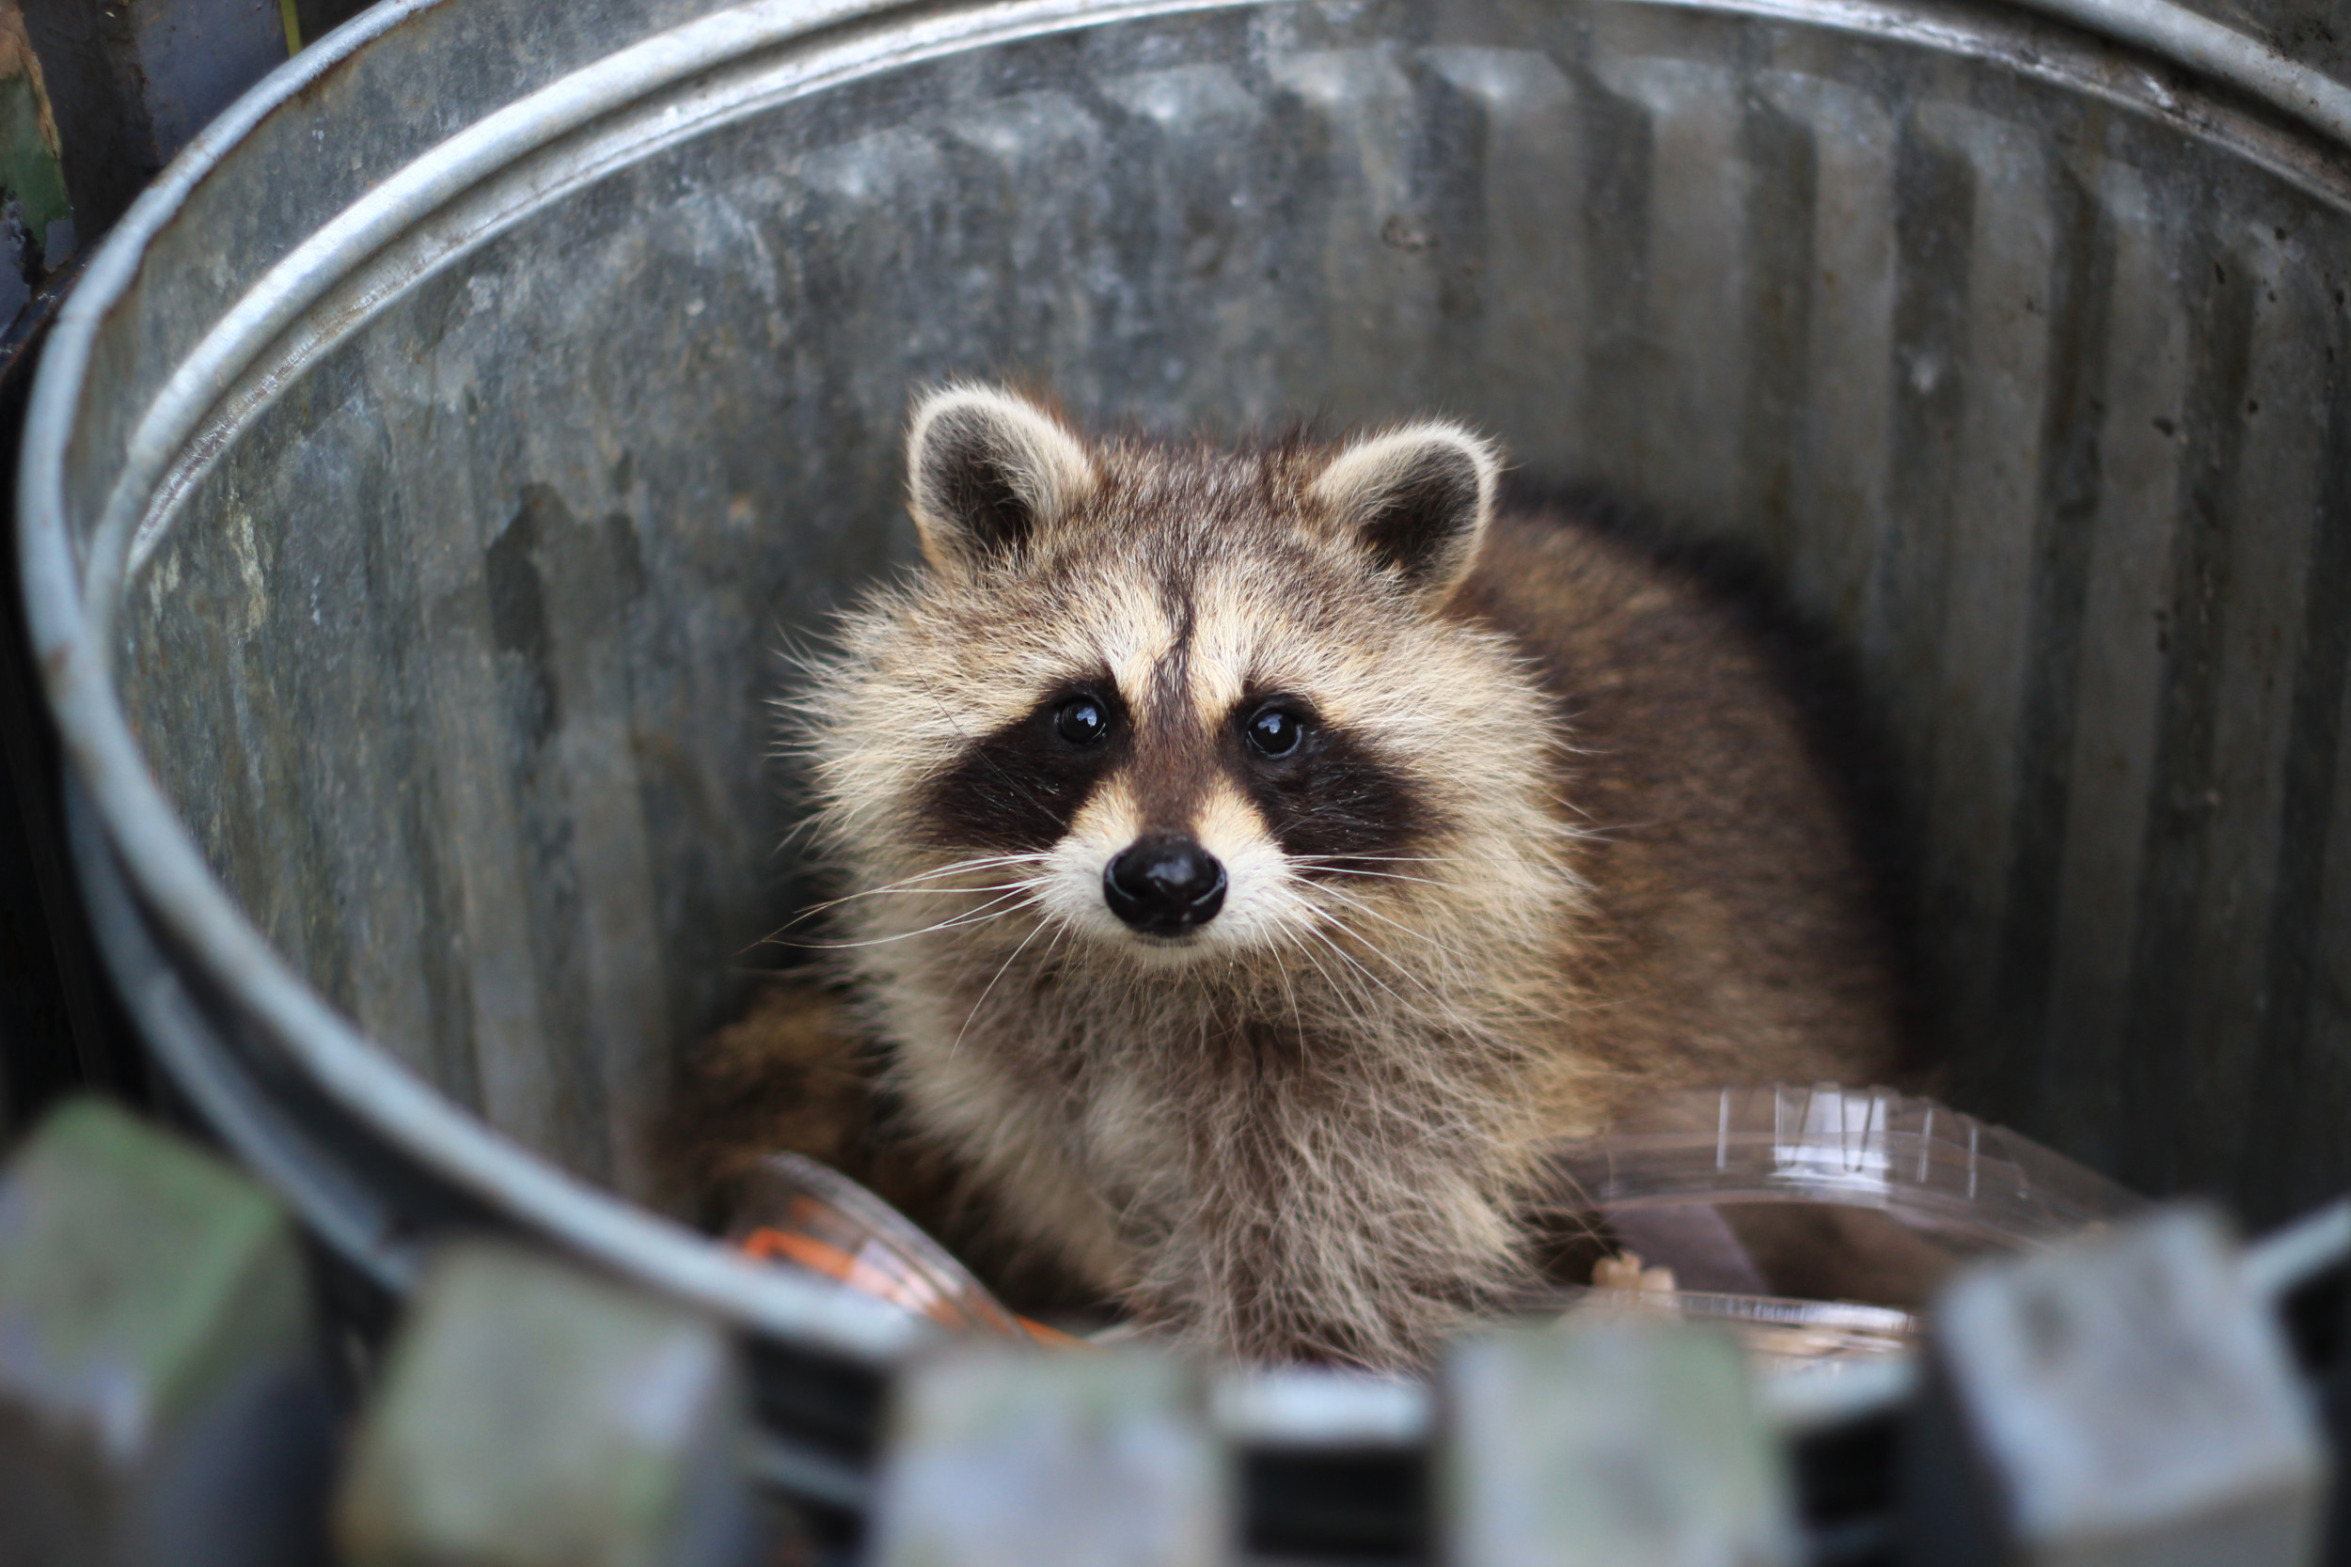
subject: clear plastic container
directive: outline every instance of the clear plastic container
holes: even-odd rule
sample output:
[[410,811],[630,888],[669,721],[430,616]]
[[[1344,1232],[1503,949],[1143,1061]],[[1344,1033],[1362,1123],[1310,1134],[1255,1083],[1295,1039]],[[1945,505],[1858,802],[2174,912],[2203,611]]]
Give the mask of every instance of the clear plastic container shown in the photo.
[[1724,1088],[1672,1095],[1644,1107],[1606,1135],[1555,1148],[1559,1217],[1581,1216],[1612,1245],[1671,1272],[1673,1288],[1563,1288],[1546,1293],[1542,1305],[1574,1311],[1668,1312],[1725,1326],[1767,1372],[1902,1355],[1919,1336],[1918,1311],[1952,1269],[1973,1256],[2034,1250],[2127,1216],[2145,1202],[2114,1182],[2025,1138],[1923,1098],[1823,1084]]

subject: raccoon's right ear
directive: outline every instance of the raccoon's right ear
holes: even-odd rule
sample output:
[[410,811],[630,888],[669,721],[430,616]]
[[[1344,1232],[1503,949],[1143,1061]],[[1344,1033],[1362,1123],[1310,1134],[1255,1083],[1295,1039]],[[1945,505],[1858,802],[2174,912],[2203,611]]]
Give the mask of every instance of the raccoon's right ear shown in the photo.
[[1339,453],[1307,489],[1332,525],[1350,531],[1375,561],[1431,603],[1445,598],[1469,572],[1493,509],[1501,464],[1494,446],[1461,426],[1447,421],[1426,421],[1358,439]]
[[1028,400],[996,388],[958,384],[927,394],[914,409],[908,441],[909,505],[925,557],[935,570],[967,575],[991,562],[1016,558],[1039,532],[1065,517],[1093,493],[1100,481],[1088,449],[1056,418]]

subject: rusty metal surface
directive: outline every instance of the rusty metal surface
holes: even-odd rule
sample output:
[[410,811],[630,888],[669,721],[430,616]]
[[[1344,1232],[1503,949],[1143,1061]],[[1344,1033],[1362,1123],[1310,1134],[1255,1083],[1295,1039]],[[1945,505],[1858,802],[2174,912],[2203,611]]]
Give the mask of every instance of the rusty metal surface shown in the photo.
[[[778,651],[907,550],[894,451],[909,389],[955,372],[1037,376],[1086,416],[1169,425],[1448,409],[1492,430],[1536,479],[1589,480],[1754,549],[1858,652],[1890,726],[1964,1101],[2149,1190],[2210,1189],[2275,1215],[2351,1184],[2351,770],[2337,774],[2351,630],[2351,400],[2343,392],[2351,153],[2321,133],[2332,84],[2257,53],[2175,70],[2145,48],[2188,13],[2130,3],[2128,48],[2019,7],[1824,0],[1307,0],[1262,4],[745,5],[415,0],[375,10],[249,97],[124,223],[60,328],[25,453],[26,576],[55,703],[98,817],[168,955],[216,1015],[196,1072],[233,1059],[259,1105],[293,1082],[398,1169],[737,1315],[881,1352],[889,1336],[597,1193],[646,1190],[638,1126],[679,1047],[724,1015],[794,893],[764,701],[787,675]],[[344,1243],[395,1284],[409,1265],[348,1208]]]

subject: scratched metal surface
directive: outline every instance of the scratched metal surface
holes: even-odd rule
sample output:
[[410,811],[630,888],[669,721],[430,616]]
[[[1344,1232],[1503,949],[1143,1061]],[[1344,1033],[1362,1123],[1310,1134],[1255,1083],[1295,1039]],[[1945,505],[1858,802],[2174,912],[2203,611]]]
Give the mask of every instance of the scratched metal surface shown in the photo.
[[2213,1189],[2268,1217],[2351,1186],[2351,770],[2338,771],[2351,635],[2351,400],[2343,390],[2351,155],[2286,113],[2013,7],[1777,0],[1727,7],[1609,0],[1306,0],[1260,5],[810,11],[727,45],[428,196],[382,244],[297,269],[309,291],[195,407],[131,533],[98,530],[133,427],[238,296],[279,288],[290,249],[482,117],[713,4],[449,2],[414,13],[251,127],[162,229],[95,333],[61,461],[62,521],[90,560],[130,559],[92,598],[133,733],[213,871],[278,954],[374,1042],[501,1131],[596,1183],[641,1192],[640,1124],[677,1050],[726,1014],[795,893],[766,703],[828,608],[907,557],[894,451],[909,390],[950,373],[1034,376],[1083,414],[1169,425],[1450,409],[1495,432],[1533,478],[1598,481],[1697,530],[1744,539],[1859,656],[1893,742],[1961,1100],[2149,1190]]
[[2193,9],[2340,80],[2351,81],[2351,21],[2336,0],[2199,0]]

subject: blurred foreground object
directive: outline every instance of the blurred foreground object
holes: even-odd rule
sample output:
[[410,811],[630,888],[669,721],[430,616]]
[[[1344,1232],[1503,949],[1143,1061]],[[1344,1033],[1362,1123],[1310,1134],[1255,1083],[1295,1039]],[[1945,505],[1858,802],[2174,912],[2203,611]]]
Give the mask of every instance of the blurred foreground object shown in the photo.
[[1780,1445],[1755,1412],[1747,1368],[1727,1336],[1707,1329],[1615,1320],[1507,1330],[1461,1343],[1443,1371],[1438,1492],[1446,1567],[1610,1567],[1638,1562],[1663,1567],[1793,1567],[1800,1559]]
[[990,1343],[969,1343],[917,1361],[901,1378],[889,1423],[890,1451],[879,1480],[872,1552],[875,1567],[1213,1567],[1232,1559],[1236,1539],[1229,1458],[1210,1437],[1197,1373],[1174,1359],[1135,1346],[1087,1356],[1046,1355]]
[[338,1544],[353,1567],[734,1567],[750,1558],[753,1525],[741,1460],[745,1434],[741,1368],[727,1336],[698,1313],[587,1277],[576,1269],[509,1247],[461,1241],[437,1261],[392,1352],[381,1389],[356,1444],[335,1511]]
[[2034,1259],[1973,1271],[1945,1292],[1935,1316],[1927,1381],[1911,1444],[1909,1561],[1943,1567],[2229,1563],[2236,1567],[2288,1567],[2315,1559],[2325,1512],[2330,1459],[2269,1301],[2247,1281],[2241,1255],[2221,1221],[2200,1209],[2173,1209],[2109,1236]]
[[95,1100],[63,1106],[28,1141],[0,1184],[0,1562],[135,1567],[205,1562],[250,1567],[316,1562],[323,1547],[320,1500],[332,1460],[331,1412],[314,1355],[309,1287],[294,1230],[281,1206],[244,1176],[168,1134]]

